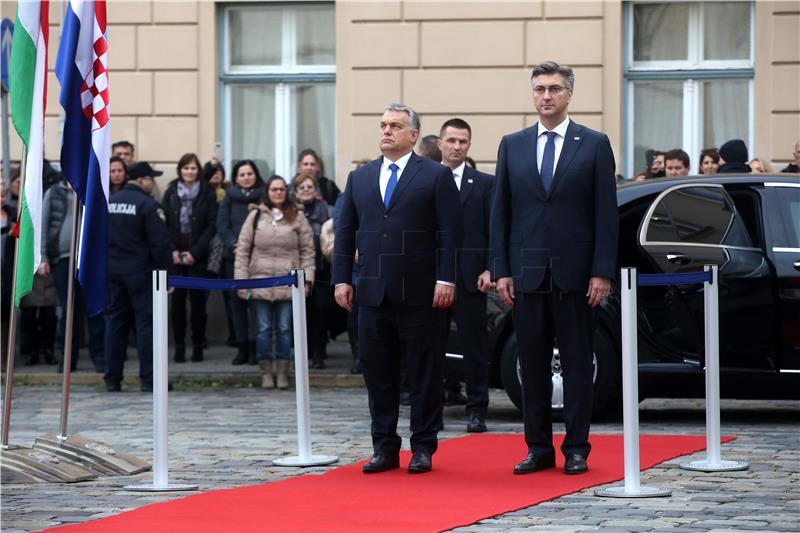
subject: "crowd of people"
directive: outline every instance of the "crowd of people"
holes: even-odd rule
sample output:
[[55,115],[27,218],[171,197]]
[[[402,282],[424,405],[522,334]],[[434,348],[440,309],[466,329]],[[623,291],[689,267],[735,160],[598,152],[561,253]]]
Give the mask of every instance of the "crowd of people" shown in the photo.
[[[759,157],[749,159],[746,143],[738,138],[726,142],[719,148],[708,148],[701,151],[698,159],[699,165],[696,169],[697,175],[710,175],[730,173],[772,173],[773,169],[769,162]],[[635,175],[633,181],[640,181],[653,178],[686,176],[690,173],[691,163],[689,155],[683,150],[678,148],[665,151],[652,149],[645,152],[646,168]],[[797,173],[800,162],[800,141],[794,145],[793,156],[793,161],[779,171],[786,173]]]

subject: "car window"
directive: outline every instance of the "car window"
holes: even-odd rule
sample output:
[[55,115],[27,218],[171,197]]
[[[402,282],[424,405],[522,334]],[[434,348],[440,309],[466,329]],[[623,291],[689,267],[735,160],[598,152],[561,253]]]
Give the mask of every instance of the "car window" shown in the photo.
[[775,222],[773,236],[773,244],[775,247],[790,248],[800,248],[800,187],[776,187],[772,200],[771,206],[773,210],[771,217]]
[[670,190],[658,200],[645,224],[644,231],[644,241],[651,243],[663,242],[737,246],[753,246],[742,221],[737,216],[731,199],[722,187],[704,185],[699,186],[678,187]]

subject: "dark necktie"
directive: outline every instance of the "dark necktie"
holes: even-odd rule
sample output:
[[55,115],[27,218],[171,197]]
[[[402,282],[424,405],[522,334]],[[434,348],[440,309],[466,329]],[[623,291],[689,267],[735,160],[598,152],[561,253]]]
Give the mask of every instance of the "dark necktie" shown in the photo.
[[389,180],[387,184],[384,196],[384,205],[387,210],[392,196],[395,189],[398,179],[397,170],[398,172],[399,168],[396,164],[393,163],[388,166],[391,171],[391,173]]
[[547,138],[542,159],[540,171],[540,176],[545,192],[548,193],[552,184],[553,178],[555,154],[555,141],[556,133],[552,131],[546,132]]

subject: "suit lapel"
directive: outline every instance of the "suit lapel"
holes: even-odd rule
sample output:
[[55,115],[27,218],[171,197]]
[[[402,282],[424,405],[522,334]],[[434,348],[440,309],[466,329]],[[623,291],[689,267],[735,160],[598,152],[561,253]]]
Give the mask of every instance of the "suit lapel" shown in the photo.
[[553,182],[550,188],[550,192],[548,196],[551,196],[562,180],[565,172],[569,166],[582,141],[582,137],[581,133],[584,128],[570,119],[559,157],[554,173],[554,177]]
[[546,195],[544,188],[541,182],[537,161],[537,152],[538,122],[526,130],[525,140],[527,157],[526,160],[526,166],[528,170],[528,175],[532,176],[533,185],[538,195],[543,199]]
[[390,201],[388,208],[385,210],[389,211],[397,204],[398,198],[402,195],[421,168],[422,158],[414,153],[412,152],[407,164],[398,180]]
[[465,164],[463,175],[462,174],[461,183],[459,197],[461,205],[464,205],[475,186],[474,179],[475,181],[475,170]]
[[382,166],[383,156],[372,162],[373,166],[369,171],[370,195],[383,209],[384,205],[380,190],[380,175]]

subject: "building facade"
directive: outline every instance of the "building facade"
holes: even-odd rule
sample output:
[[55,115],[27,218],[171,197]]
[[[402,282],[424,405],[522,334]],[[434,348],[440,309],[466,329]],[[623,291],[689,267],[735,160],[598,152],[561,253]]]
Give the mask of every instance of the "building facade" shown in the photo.
[[[384,105],[396,101],[410,105],[422,114],[422,134],[435,133],[446,118],[460,115],[474,128],[472,155],[482,168],[492,173],[500,136],[535,122],[529,80],[531,66],[549,58],[575,67],[576,85],[570,108],[572,119],[609,134],[618,160],[618,172],[629,178],[644,166],[644,150],[682,147],[691,155],[693,170],[700,150],[736,137],[746,140],[751,156],[766,159],[777,171],[791,159],[793,145],[800,137],[800,3],[793,1],[672,2],[539,0],[513,1],[469,1],[376,0],[325,2],[112,0],[108,1],[112,138],[134,142],[138,159],[148,160],[165,171],[163,182],[175,177],[175,163],[184,152],[196,152],[205,161],[216,151],[229,167],[239,158],[255,158],[263,174],[293,175],[295,154],[307,146],[318,150],[324,161],[326,174],[342,185],[355,160],[377,157],[378,120]],[[60,142],[58,83],[51,71],[46,130],[46,156],[57,161]],[[51,1],[50,69],[54,69],[63,3]],[[2,1],[3,17],[14,18],[15,2]],[[20,158],[21,146],[12,133],[12,158]]]

